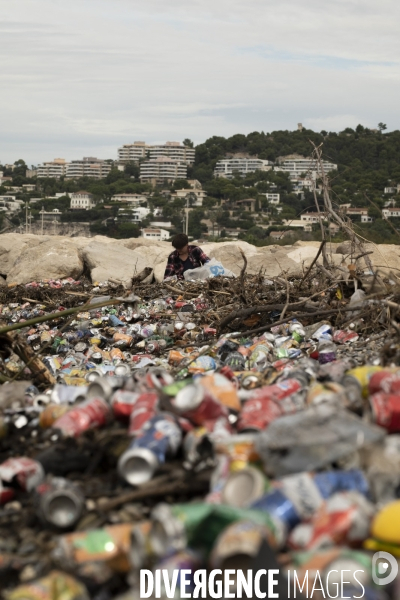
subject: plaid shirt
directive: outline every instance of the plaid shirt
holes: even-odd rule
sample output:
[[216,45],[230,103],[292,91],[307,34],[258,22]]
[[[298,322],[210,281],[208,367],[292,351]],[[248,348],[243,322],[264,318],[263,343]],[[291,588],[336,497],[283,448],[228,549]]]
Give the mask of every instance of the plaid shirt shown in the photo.
[[[184,267],[183,263],[179,256],[178,250],[176,250],[169,255],[167,264],[164,276],[164,279],[176,275],[178,279],[183,279]],[[194,268],[200,267],[211,259],[204,253],[200,247],[189,245],[188,248],[188,257],[192,263]]]

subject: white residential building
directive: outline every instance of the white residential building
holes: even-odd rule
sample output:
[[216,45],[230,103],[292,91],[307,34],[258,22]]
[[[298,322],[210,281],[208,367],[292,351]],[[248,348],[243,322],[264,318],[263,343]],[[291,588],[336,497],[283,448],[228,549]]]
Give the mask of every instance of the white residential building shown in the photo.
[[393,194],[397,193],[398,189],[397,187],[385,187],[384,189],[384,193],[387,194]]
[[215,167],[214,174],[215,177],[223,177],[229,179],[233,178],[236,173],[240,174],[241,176],[245,176],[247,173],[251,173],[260,170],[266,171],[271,170],[273,164],[269,161],[256,158],[226,158],[218,161]]
[[368,216],[368,208],[358,207],[349,207],[344,210],[346,215],[350,217],[355,216],[359,216],[363,217]]
[[19,186],[7,186],[7,190],[14,193],[21,193],[23,192],[23,188]]
[[56,158],[50,162],[44,162],[43,165],[39,165],[37,169],[37,178],[54,178],[58,179],[63,176],[65,176],[68,164],[63,158]]
[[187,179],[187,164],[167,157],[160,157],[158,158],[143,162],[140,166],[140,180],[143,182],[148,182],[154,184],[161,184],[165,181],[172,182],[177,179]]
[[119,148],[118,149],[118,158],[121,163],[136,162],[147,157],[147,153],[150,147],[143,141],[136,141],[132,144],[126,144]]
[[15,200],[17,199],[12,200],[8,199],[11,197],[7,196],[0,196],[0,211],[3,212],[15,212],[20,210],[23,206],[23,202],[20,200]]
[[2,171],[0,171],[0,186],[5,185],[3,184],[8,184],[8,182],[11,182],[12,185],[12,177],[6,176],[5,177]]
[[276,205],[280,203],[280,194],[278,193],[262,193],[259,195],[261,195],[265,196],[269,203],[270,204]]
[[170,236],[170,234],[167,230],[159,228],[145,228],[141,230],[141,237],[145,238],[146,239],[150,239],[155,241],[159,241],[168,240]]
[[382,211],[383,218],[388,219],[386,218],[396,217],[400,217],[400,208],[384,208]]
[[[71,197],[71,193],[67,192],[60,192],[62,193],[57,193],[53,196],[46,196],[45,199],[47,200],[52,199],[56,200],[60,198],[65,196],[67,197]],[[32,199],[31,200],[32,202]]]
[[71,179],[86,177],[98,179],[105,178],[111,170],[112,166],[111,162],[107,162],[101,159],[98,159],[94,157],[85,157],[81,160],[73,160],[67,165],[66,174],[66,178]]
[[135,205],[139,205],[139,204],[147,201],[147,197],[141,194],[131,193],[119,193],[121,194],[116,194],[110,199],[115,202],[127,202]]
[[166,142],[165,144],[161,145],[150,146],[149,151],[150,155],[150,159],[155,159],[161,157],[167,157],[188,164],[193,164],[195,159],[195,149],[183,145],[178,142]]
[[313,187],[319,188],[316,184],[316,175],[318,175],[314,172],[307,177],[302,178],[294,175],[290,174],[290,179],[292,183],[294,193],[302,193],[306,190],[311,191],[315,188]]
[[153,220],[149,223],[152,228],[164,228],[168,229],[172,228],[172,222],[167,218],[162,217],[158,216],[155,216]]
[[[301,173],[316,173],[317,175],[321,175],[317,162],[311,158],[306,158],[300,155],[293,154],[283,157],[279,157],[276,162],[279,167],[275,170],[281,170],[289,173],[294,177],[299,177]],[[326,161],[322,161],[324,172],[327,173],[337,169],[337,165]]]
[[204,190],[196,188],[190,188],[188,189],[183,189],[177,190],[171,194],[171,198],[178,198],[185,199],[188,194],[192,194],[196,196],[196,200],[193,205],[196,206],[202,206],[203,202],[207,195],[207,194]]
[[87,210],[93,208],[95,205],[93,198],[93,195],[85,191],[81,191],[69,194],[71,198],[70,209],[83,209]]
[[167,142],[161,145],[149,145],[142,141],[136,141],[132,144],[126,144],[119,148],[118,149],[118,158],[121,163],[133,162],[137,162],[142,159],[150,158],[151,160],[161,157],[168,157],[187,164],[193,164],[195,159],[195,149],[187,147],[179,142]]
[[306,232],[311,232],[312,230],[312,224],[304,220],[296,219],[292,219],[294,220],[283,220],[282,222],[284,226],[287,226],[299,228],[303,229]]
[[26,192],[31,192],[36,190],[36,185],[34,184],[22,184],[23,191]]
[[129,220],[130,222],[139,223],[144,219],[150,214],[150,210],[144,207],[131,208],[130,206],[125,208],[118,208],[118,220]]
[[301,214],[301,216],[300,220],[303,221],[312,222],[310,223],[315,223],[319,222],[319,218],[322,217],[322,219],[326,218],[326,214],[324,212],[316,213],[318,212],[315,212],[311,213],[305,213]]

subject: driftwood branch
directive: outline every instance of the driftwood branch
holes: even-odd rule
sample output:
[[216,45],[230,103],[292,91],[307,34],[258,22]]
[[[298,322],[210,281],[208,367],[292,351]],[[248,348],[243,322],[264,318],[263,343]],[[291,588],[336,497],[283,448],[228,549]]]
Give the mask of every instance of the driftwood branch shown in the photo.
[[37,382],[48,386],[56,384],[56,380],[49,370],[39,357],[34,352],[32,348],[23,340],[21,336],[9,332],[2,335],[2,337],[25,364],[29,368]]
[[309,267],[307,271],[303,277],[300,283],[300,288],[308,276],[319,257],[326,243],[326,239],[323,239],[317,253]]
[[[237,318],[241,318],[243,319],[255,313],[272,312],[270,311],[278,310],[282,311],[286,305],[284,304],[279,304],[275,303],[275,304],[256,306],[246,308],[234,311],[221,320],[219,324],[218,323],[220,332],[231,322]],[[298,308],[306,304],[307,300],[288,305],[286,309]]]
[[247,267],[247,258],[245,254],[241,248],[239,248],[241,254],[244,262],[243,266],[241,270],[239,280],[240,278],[240,283],[242,298],[246,305],[247,304],[247,300],[244,281],[245,272]]

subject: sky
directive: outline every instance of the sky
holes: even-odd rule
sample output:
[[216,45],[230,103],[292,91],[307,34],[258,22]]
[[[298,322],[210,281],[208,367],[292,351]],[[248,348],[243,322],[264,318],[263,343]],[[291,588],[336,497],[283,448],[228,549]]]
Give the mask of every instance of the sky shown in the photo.
[[192,139],[197,145],[213,135],[224,136],[255,131],[294,130],[299,122],[314,130],[338,131],[361,124],[373,128],[380,122],[387,124],[388,130],[400,129],[400,38],[398,30],[400,3],[396,0],[249,0],[145,0],[19,0],[14,2],[3,0],[0,15],[0,165],[23,158],[29,166],[60,157],[68,160],[91,156],[116,159],[118,146],[138,140],[154,143]]

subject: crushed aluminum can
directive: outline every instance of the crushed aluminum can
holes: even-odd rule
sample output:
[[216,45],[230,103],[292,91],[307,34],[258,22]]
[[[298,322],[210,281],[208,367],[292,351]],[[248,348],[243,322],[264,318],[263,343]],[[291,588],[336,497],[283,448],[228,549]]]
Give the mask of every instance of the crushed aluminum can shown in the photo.
[[290,547],[300,550],[314,550],[347,543],[358,544],[368,536],[374,511],[373,505],[369,503],[364,496],[356,492],[340,492],[328,499],[317,511],[310,521],[301,523],[291,532],[289,539]]
[[35,491],[35,500],[39,517],[43,523],[61,530],[70,529],[76,525],[82,515],[85,504],[85,499],[79,488],[70,481],[59,477],[50,477],[37,487]]
[[87,398],[97,397],[101,397],[108,401],[111,397],[115,390],[119,389],[123,387],[126,381],[126,377],[107,376],[103,377],[95,378],[95,380],[90,382],[87,391]]
[[262,430],[274,420],[284,414],[289,414],[298,410],[302,407],[301,399],[298,395],[302,388],[301,383],[296,379],[287,379],[276,384],[259,388],[254,391],[241,410],[237,424],[238,431],[243,431]]
[[122,454],[118,462],[118,471],[121,477],[131,485],[139,485],[151,479],[157,469],[166,459],[167,455],[175,454],[179,448],[182,438],[182,433],[174,417],[167,413],[161,413],[148,421],[143,427],[141,432],[134,439],[127,451]]
[[379,392],[370,396],[370,403],[372,411],[373,421],[378,425],[384,428],[390,433],[396,433],[400,432],[400,394],[387,394],[383,392]]
[[230,472],[222,490],[222,500],[224,504],[239,507],[247,507],[260,498],[266,493],[270,486],[269,482],[266,478],[262,471],[249,465],[238,470],[234,470]]
[[387,394],[400,394],[400,371],[387,370],[383,370],[373,374],[370,379],[368,385],[369,392],[371,395],[379,392],[383,392]]
[[11,483],[15,480],[18,483],[19,487],[25,491],[31,491],[44,480],[45,474],[42,466],[39,462],[27,457],[17,457],[15,458],[11,458],[0,464],[0,481]]
[[208,431],[213,431],[217,422],[225,422],[227,430],[231,431],[228,418],[229,415],[228,408],[215,399],[211,393],[199,383],[196,383],[187,385],[177,393],[175,399],[171,402],[178,414],[188,419],[196,425],[204,425]]
[[156,416],[159,404],[159,397],[157,392],[143,392],[138,396],[130,414],[128,434],[133,436],[139,434],[142,430],[145,423],[155,416]]
[[53,425],[54,429],[60,429],[64,435],[74,437],[78,436],[85,431],[94,428],[101,427],[108,423],[111,419],[112,413],[110,407],[104,399],[100,397],[92,397],[79,405],[71,409],[64,415],[57,419]]
[[199,356],[196,360],[191,363],[188,368],[189,373],[203,373],[207,371],[214,370],[216,369],[216,362],[211,356],[203,355],[204,356]]
[[111,398],[110,402],[116,419],[128,420],[131,414],[140,395],[141,394],[137,392],[133,392],[126,390],[119,389],[115,391]]

